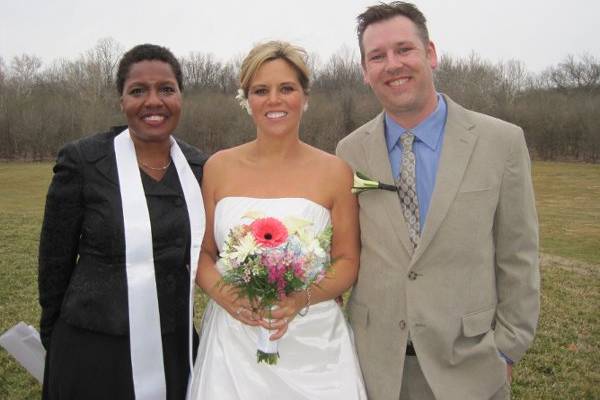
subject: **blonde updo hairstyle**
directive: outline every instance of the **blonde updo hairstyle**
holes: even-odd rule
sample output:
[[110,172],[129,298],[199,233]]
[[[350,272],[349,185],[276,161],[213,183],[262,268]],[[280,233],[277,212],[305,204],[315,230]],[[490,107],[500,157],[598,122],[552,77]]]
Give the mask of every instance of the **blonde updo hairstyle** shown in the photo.
[[302,48],[283,41],[270,41],[255,46],[249,53],[244,60],[241,66],[240,73],[240,86],[246,99],[248,98],[248,93],[252,79],[260,67],[266,63],[277,59],[281,59],[285,61],[296,71],[298,80],[305,94],[308,95],[310,88],[310,73],[307,64],[307,52]]

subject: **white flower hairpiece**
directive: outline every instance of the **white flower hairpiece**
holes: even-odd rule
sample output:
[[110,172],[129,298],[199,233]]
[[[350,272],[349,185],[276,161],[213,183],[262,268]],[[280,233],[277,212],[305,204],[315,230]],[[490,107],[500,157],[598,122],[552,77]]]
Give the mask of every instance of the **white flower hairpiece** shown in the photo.
[[249,115],[253,115],[249,105],[248,100],[244,94],[244,90],[240,88],[239,90],[238,88],[237,94],[235,98],[239,103],[242,108],[246,110]]

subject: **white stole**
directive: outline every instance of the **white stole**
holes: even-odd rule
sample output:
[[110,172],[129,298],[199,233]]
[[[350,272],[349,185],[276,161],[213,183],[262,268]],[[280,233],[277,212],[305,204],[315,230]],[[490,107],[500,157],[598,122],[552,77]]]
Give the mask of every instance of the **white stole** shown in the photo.
[[[115,137],[114,144],[124,220],[129,320],[129,334],[134,391],[136,400],[166,400],[166,391],[160,321],[153,255],[153,245],[150,219],[134,145],[128,129]],[[194,286],[200,248],[205,226],[205,217],[202,197],[199,185],[189,165],[176,141],[171,137],[171,157],[176,168],[183,191],[187,207],[191,234],[190,253],[189,322],[189,351],[190,375],[193,370],[193,348],[192,343]]]

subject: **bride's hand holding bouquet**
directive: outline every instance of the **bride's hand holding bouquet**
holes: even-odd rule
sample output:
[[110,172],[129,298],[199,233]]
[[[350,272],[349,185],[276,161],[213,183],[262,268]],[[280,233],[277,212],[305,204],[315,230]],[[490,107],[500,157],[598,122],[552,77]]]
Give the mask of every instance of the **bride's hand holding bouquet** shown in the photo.
[[[220,285],[237,291],[238,298],[243,299],[262,315],[261,319],[253,324],[259,323],[263,329],[259,331],[257,361],[275,364],[279,356],[277,350],[277,339],[281,338],[287,330],[289,321],[296,315],[306,313],[310,304],[311,286],[318,283],[325,275],[331,264],[329,255],[332,231],[330,226],[318,234],[312,233],[310,222],[292,217],[281,220],[252,213],[248,213],[245,217],[250,223],[237,225],[230,230],[217,263],[222,275]],[[240,315],[244,312],[242,308],[234,313]],[[255,318],[255,310],[249,318]]]

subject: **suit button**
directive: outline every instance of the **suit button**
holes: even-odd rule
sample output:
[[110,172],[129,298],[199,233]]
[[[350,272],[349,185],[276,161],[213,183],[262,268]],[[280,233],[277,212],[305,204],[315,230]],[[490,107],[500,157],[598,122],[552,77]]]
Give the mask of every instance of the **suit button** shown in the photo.
[[413,281],[416,280],[417,276],[417,273],[413,271],[410,271],[408,275],[408,279]]
[[399,326],[401,330],[404,330],[406,327],[406,322],[403,320],[402,319],[399,323]]

